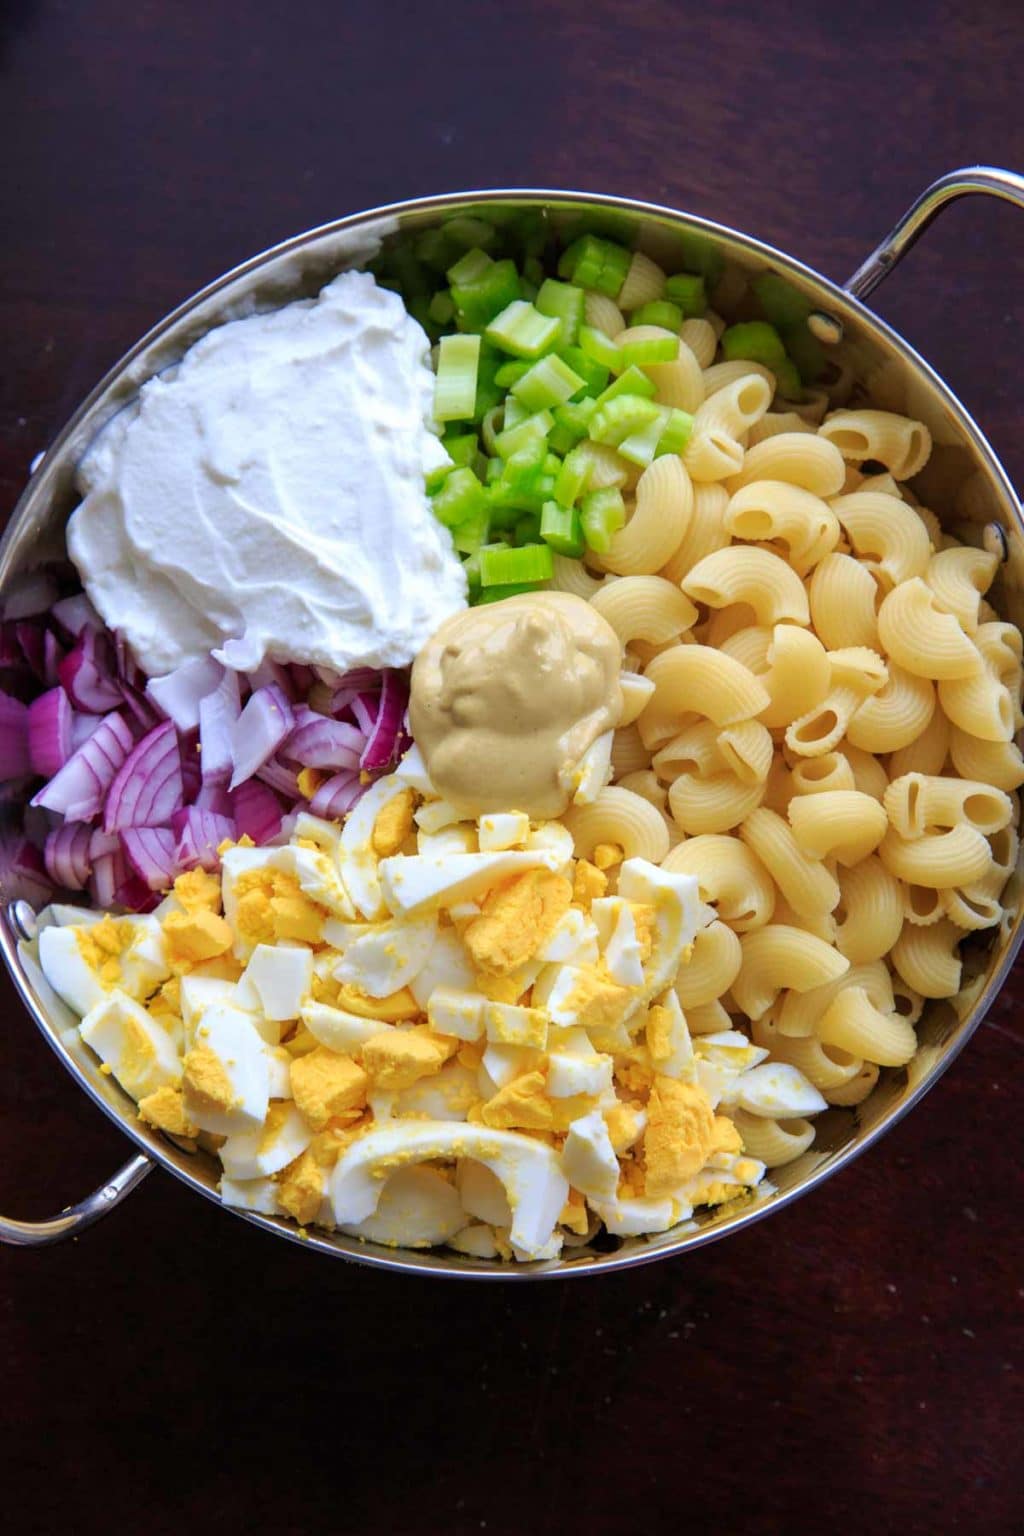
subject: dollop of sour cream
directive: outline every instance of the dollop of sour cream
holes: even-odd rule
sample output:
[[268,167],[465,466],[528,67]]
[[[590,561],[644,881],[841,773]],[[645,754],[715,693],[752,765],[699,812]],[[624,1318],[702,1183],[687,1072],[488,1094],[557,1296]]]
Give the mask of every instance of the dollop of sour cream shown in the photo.
[[466,606],[466,582],[449,534],[432,515],[423,476],[447,457],[430,423],[433,387],[428,338],[394,293],[378,287],[371,274],[346,272],[327,285],[317,298],[221,325],[196,342],[174,369],[149,381],[90,447],[78,471],[82,502],[68,524],[68,549],[89,596],[108,625],[122,632],[145,671],[158,675],[210,652],[234,670],[251,671],[266,658],[345,668],[405,666],[443,619]]

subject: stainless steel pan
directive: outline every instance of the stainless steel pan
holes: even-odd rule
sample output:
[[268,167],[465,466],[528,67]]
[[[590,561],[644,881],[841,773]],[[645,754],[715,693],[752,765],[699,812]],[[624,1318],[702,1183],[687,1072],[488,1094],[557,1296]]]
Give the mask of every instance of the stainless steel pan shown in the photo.
[[[625,199],[567,192],[491,191],[439,196],[372,210],[305,233],[252,259],[201,291],[151,331],[102,381],[59,434],[32,476],[0,544],[0,599],[15,574],[63,550],[63,525],[74,503],[73,477],[76,461],[101,426],[154,373],[176,361],[200,334],[222,321],[314,292],[342,267],[362,265],[386,241],[401,241],[456,213],[540,207],[555,224],[570,227],[583,216],[668,263],[682,239],[704,241],[725,259],[724,292],[769,269],[782,275],[813,304],[812,329],[852,369],[857,388],[878,405],[923,419],[934,435],[934,456],[914,486],[952,530],[997,547],[1004,559],[995,603],[1009,618],[1024,626],[1024,518],[1012,486],[978,425],[924,359],[862,303],[947,203],[965,194],[984,193],[1024,206],[1024,176],[978,166],[952,172],[931,185],[843,287],[745,234],[689,215]],[[396,1251],[317,1231],[304,1238],[291,1222],[248,1213],[234,1213],[272,1233],[322,1253],[388,1269],[457,1278],[520,1280],[604,1273],[680,1253],[734,1232],[789,1203],[847,1164],[900,1119],[942,1074],[978,1026],[1011,967],[1024,935],[1019,911],[1013,922],[970,951],[963,995],[954,1003],[931,1004],[919,1025],[920,1050],[907,1068],[885,1073],[869,1099],[855,1110],[832,1109],[818,1119],[815,1146],[746,1201],[705,1213],[683,1228],[650,1239],[598,1240],[597,1246],[572,1249],[556,1261],[506,1267],[442,1252]],[[0,947],[26,1008],[67,1070],[135,1145],[136,1153],[103,1188],[48,1222],[30,1223],[0,1218],[0,1241],[24,1245],[48,1244],[80,1231],[114,1207],[158,1165],[215,1202],[218,1164],[204,1153],[189,1153],[138,1120],[133,1102],[98,1067],[78,1038],[77,1021],[47,986],[34,957],[35,914],[14,890],[0,890]]]

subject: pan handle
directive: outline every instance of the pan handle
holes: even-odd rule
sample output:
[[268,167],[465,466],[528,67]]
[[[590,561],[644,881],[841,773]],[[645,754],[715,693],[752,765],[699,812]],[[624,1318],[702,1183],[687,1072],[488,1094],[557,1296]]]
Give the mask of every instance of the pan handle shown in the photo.
[[973,166],[956,169],[939,178],[923,192],[885,238],[842,287],[854,297],[865,301],[944,207],[953,200],[972,194],[987,194],[1013,203],[1024,209],[1024,176],[1009,170],[985,166]]
[[75,1205],[68,1207],[56,1217],[39,1222],[26,1222],[0,1217],[0,1243],[15,1246],[36,1247],[50,1245],[76,1235],[115,1208],[154,1168],[154,1162],[140,1153],[128,1162],[104,1185]]

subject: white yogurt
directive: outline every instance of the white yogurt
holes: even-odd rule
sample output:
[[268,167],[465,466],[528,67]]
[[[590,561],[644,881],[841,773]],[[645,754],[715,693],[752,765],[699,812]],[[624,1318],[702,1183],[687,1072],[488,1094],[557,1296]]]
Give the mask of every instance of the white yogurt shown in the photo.
[[143,668],[154,676],[210,652],[237,670],[251,671],[265,658],[333,667],[406,665],[444,618],[466,605],[466,582],[448,532],[435,521],[424,488],[424,473],[447,459],[430,421],[433,387],[426,335],[393,292],[379,288],[370,274],[341,274],[314,299],[223,325],[197,341],[174,370],[149,382],[93,443],[78,470],[83,499],[68,525],[68,549],[92,601],[108,625],[123,632]]

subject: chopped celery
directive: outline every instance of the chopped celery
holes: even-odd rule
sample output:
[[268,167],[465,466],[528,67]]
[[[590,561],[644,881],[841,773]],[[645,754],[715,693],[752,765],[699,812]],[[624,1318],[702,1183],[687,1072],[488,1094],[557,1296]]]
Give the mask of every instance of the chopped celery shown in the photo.
[[807,319],[812,307],[810,300],[804,297],[788,280],[774,272],[764,272],[753,280],[752,286],[767,320],[777,327],[799,324]]
[[700,273],[704,278],[706,287],[709,291],[715,289],[724,269],[725,261],[719,246],[709,236],[688,231],[681,234],[680,241],[681,263],[686,273]]
[[552,353],[536,361],[524,374],[511,383],[511,392],[529,411],[537,411],[565,403],[584,386],[585,381],[567,364]]
[[522,264],[522,273],[524,278],[537,291],[547,279],[541,261],[535,255],[527,255]]
[[488,485],[500,479],[504,464],[500,457],[496,455],[487,459],[487,465],[484,483]]
[[555,344],[560,331],[560,323],[556,318],[543,315],[528,302],[518,299],[510,303],[490,321],[486,328],[487,339],[498,348],[517,357],[536,358]]
[[689,441],[693,427],[693,416],[679,408],[670,408],[658,442],[655,457],[667,454],[681,454]]
[[472,419],[474,423],[480,423],[489,411],[502,403],[503,391],[495,384],[495,375],[500,362],[500,355],[484,345],[481,350],[477,376],[477,391]]
[[414,247],[414,253],[418,260],[438,272],[443,272],[450,264],[454,249],[446,238],[442,229],[435,228],[423,231],[417,238]]
[[539,581],[509,583],[495,586],[483,587],[478,597],[474,600],[477,605],[484,605],[502,601],[509,597],[526,594],[540,590],[543,584]]
[[532,305],[537,296],[538,290],[537,285],[533,283],[523,275],[520,279],[520,297]]
[[527,583],[551,579],[553,572],[552,550],[545,544],[532,544],[514,547],[503,544],[485,544],[479,550],[481,581],[483,587],[506,586],[510,584]]
[[574,345],[583,320],[585,295],[583,288],[546,278],[540,285],[536,300],[536,307],[542,314],[559,319],[561,327],[559,346],[564,347]]
[[725,360],[748,360],[757,362],[773,370],[785,359],[786,355],[782,340],[775,327],[763,321],[750,321],[740,323],[727,328],[721,336],[721,346]]
[[678,332],[683,322],[684,313],[679,304],[663,299],[650,302],[641,306],[630,314],[630,325],[654,325]]
[[586,489],[591,474],[591,463],[584,451],[574,448],[566,455],[555,482],[554,497],[557,503],[564,507],[569,507],[576,502]]
[[664,362],[673,361],[678,358],[680,344],[678,335],[667,331],[662,335],[624,342],[619,345],[620,354],[624,368],[634,364],[640,366]]
[[601,406],[609,400],[621,395],[631,395],[652,398],[656,392],[656,385],[637,365],[629,365],[597,398],[597,405]]
[[617,297],[630,266],[631,253],[622,246],[593,235],[586,235],[571,244],[563,254],[558,265],[558,275],[585,289],[597,290],[613,298]]
[[616,447],[623,441],[650,424],[660,419],[661,408],[649,400],[637,395],[621,395],[607,401],[596,410],[591,420],[588,435],[593,441]]
[[450,295],[447,291],[441,290],[434,294],[430,302],[428,312],[431,319],[438,325],[449,325],[454,318],[455,308]]
[[473,432],[456,433],[446,432],[442,439],[443,445],[456,466],[466,467],[471,466],[477,454],[478,446],[477,434]]
[[479,513],[486,511],[487,501],[484,489],[471,470],[465,467],[457,467],[448,474],[441,488],[432,498],[433,512],[440,522],[450,528],[458,527]]
[[514,544],[519,547],[530,544],[537,544],[540,540],[540,527],[541,519],[539,515],[534,513],[527,513],[516,522],[513,531]]
[[579,331],[579,345],[584,354],[595,362],[615,373],[619,372],[623,366],[621,347],[603,332],[594,327],[582,325]]
[[466,252],[451,266],[447,269],[446,275],[451,286],[474,286],[494,264],[492,258],[483,250],[476,248]]
[[707,299],[704,278],[699,275],[684,272],[672,276],[667,279],[665,287],[665,296],[681,309],[685,318],[702,317],[707,310]]
[[653,420],[620,442],[618,452],[626,459],[642,468],[648,467],[656,455],[667,419],[667,409],[660,406],[658,416]]
[[439,490],[455,466],[453,462],[449,462],[438,465],[427,473],[425,479],[425,487],[428,495],[432,495]]
[[583,378],[586,395],[597,396],[607,385],[610,374],[609,368],[597,362],[582,351],[578,345],[561,349],[557,355]]
[[622,462],[614,448],[588,439],[580,442],[573,451],[579,462],[586,465],[588,476],[592,479],[599,479],[601,487],[625,485],[629,474],[628,467]]
[[625,505],[620,491],[614,488],[593,491],[584,497],[580,509],[581,526],[586,545],[601,555],[609,550],[613,534],[625,526]]
[[[481,421],[481,434],[483,446],[486,453],[493,456],[497,454],[496,440],[497,434],[504,426],[504,413],[502,405],[496,405],[487,412]],[[488,468],[494,463],[493,457],[488,460]]]
[[468,215],[456,215],[446,221],[443,227],[444,234],[453,245],[466,249],[476,246],[492,246],[498,238],[497,231],[492,222],[485,219]]
[[472,554],[462,562],[466,577],[470,602],[474,600],[475,595],[480,592],[480,579],[479,560],[477,554]]
[[819,377],[824,369],[826,360],[824,349],[807,327],[806,323],[802,322],[785,328],[782,333],[787,352],[799,371],[803,382],[812,383]]
[[549,411],[543,410],[528,416],[513,427],[508,427],[496,436],[495,442],[498,453],[506,459],[529,443],[539,441],[543,443],[554,424],[554,419]]
[[466,283],[452,283],[451,294],[460,328],[464,330],[483,330],[494,317],[520,298],[520,280],[514,264],[510,259],[491,263],[488,257],[488,264],[474,281]]
[[573,506],[561,506],[556,500],[544,502],[540,523],[540,537],[557,554],[572,558],[581,558],[586,550],[579,511]]
[[514,396],[508,395],[505,400],[504,413],[504,427],[510,429],[515,427],[528,418],[531,413]]
[[771,366],[775,374],[778,393],[787,400],[798,401],[803,398],[803,388],[800,372],[792,360],[788,356]]
[[549,445],[557,453],[566,453],[587,434],[589,423],[597,407],[597,402],[589,397],[575,402],[571,401],[557,407],[553,412],[554,426],[548,438]]
[[521,361],[508,361],[502,363],[495,376],[495,381],[498,386],[504,389],[509,388],[530,369],[531,364]]
[[434,418],[440,422],[471,418],[474,412],[477,389],[477,374],[480,351],[480,337],[472,334],[447,335],[440,340],[434,398]]
[[460,554],[475,555],[487,540],[490,533],[490,519],[488,511],[485,507],[456,526],[452,531],[453,545]]

